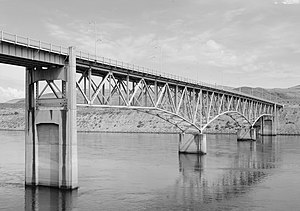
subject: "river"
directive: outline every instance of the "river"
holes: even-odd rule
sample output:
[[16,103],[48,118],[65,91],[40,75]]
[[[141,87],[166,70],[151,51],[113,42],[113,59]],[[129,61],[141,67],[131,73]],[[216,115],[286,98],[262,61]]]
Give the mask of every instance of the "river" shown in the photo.
[[208,154],[204,156],[178,154],[178,135],[152,134],[130,134],[78,133],[79,189],[73,192],[47,188],[32,188],[24,186],[24,132],[0,131],[0,210],[24,210],[28,211],[39,210],[43,211],[54,210],[186,210],[300,210],[300,137],[290,136],[265,137],[255,142],[237,142],[235,135],[207,135]]

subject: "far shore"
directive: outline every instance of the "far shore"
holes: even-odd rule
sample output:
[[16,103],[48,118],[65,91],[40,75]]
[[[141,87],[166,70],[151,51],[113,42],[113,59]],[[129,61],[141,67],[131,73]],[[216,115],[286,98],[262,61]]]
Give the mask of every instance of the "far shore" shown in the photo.
[[[76,132],[81,133],[103,133],[120,134],[167,134],[172,135],[181,134],[178,132],[157,132],[139,131],[91,131],[79,130]],[[203,134],[216,135],[236,135],[236,133],[230,132],[206,132]],[[14,129],[0,128],[0,131],[10,131],[23,132],[26,130],[24,129]],[[278,133],[277,136],[300,136],[300,134],[288,134]]]
[[[77,114],[77,131],[80,133],[116,133],[159,134],[179,134],[180,130],[171,124],[166,124],[166,122],[155,116],[133,110],[111,109],[93,109],[79,108]],[[25,115],[24,106],[21,104],[0,104],[0,131],[24,131],[25,125]],[[288,136],[300,136],[300,105],[297,107],[293,106],[285,107],[279,116],[277,135]],[[221,116],[221,117],[208,126],[207,127],[204,133],[209,134],[236,134],[236,131],[239,126],[237,123],[227,116]]]

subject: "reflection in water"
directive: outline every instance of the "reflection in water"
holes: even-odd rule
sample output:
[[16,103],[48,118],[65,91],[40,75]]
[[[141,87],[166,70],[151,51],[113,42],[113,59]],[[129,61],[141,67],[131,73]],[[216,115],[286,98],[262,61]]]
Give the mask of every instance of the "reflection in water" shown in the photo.
[[[185,175],[185,171],[190,172],[201,172],[205,166],[205,156],[198,155],[194,154],[179,154],[179,171],[182,172],[183,175]],[[201,173],[200,174],[201,176]]]
[[71,210],[76,207],[77,191],[78,190],[69,191],[71,190],[61,190],[53,188],[43,187],[26,187],[25,190],[25,210],[28,211],[53,211],[51,210],[60,211],[67,211]]
[[182,174],[182,178],[178,179],[175,185],[176,192],[174,197],[184,199],[183,204],[195,203],[197,201],[202,204],[238,197],[251,190],[254,185],[260,183],[272,172],[268,170],[271,169],[276,168],[276,164],[279,158],[278,148],[278,144],[275,137],[262,137],[258,142],[237,142],[236,154],[229,154],[230,162],[225,161],[228,157],[224,158],[220,157],[215,160],[208,156],[203,156],[191,154],[179,154],[179,170]]

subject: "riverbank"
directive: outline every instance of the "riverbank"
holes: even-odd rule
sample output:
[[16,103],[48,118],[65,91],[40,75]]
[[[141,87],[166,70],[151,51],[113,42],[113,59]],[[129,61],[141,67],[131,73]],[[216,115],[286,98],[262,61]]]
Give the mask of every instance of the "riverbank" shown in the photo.
[[[78,132],[123,133],[156,133],[175,134],[180,132],[176,127],[170,124],[166,124],[164,120],[148,114],[131,110],[117,109],[100,109],[78,108],[77,117],[77,126]],[[17,130],[22,131],[25,127],[25,121],[24,104],[0,104],[0,130]],[[283,135],[300,135],[300,107],[296,105],[291,106],[286,106],[280,114],[278,126],[278,134]],[[206,133],[217,133],[234,134],[236,130],[237,124],[228,117],[222,117],[207,128]]]
[[[119,109],[102,109],[82,108],[78,108],[77,117],[77,130],[80,132],[111,132],[134,133],[168,133],[172,134],[181,132],[180,130],[171,124],[166,124],[165,121],[153,115],[142,112],[138,112],[133,110]],[[25,121],[24,104],[0,104],[0,129],[9,130],[24,130],[25,126]],[[209,126],[207,132],[211,132],[234,133],[235,123],[226,120],[222,126],[217,126],[217,130],[215,130],[216,126]],[[224,119],[219,121],[225,121]]]

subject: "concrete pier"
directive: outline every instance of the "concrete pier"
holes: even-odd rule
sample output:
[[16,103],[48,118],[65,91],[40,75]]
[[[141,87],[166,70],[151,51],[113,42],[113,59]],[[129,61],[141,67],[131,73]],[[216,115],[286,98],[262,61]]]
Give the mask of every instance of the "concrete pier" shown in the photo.
[[273,124],[272,120],[268,120],[270,119],[262,121],[261,135],[266,136],[271,136],[276,135],[273,132]]
[[[65,189],[74,189],[78,187],[77,148],[76,110],[76,89],[75,85],[76,79],[76,60],[74,48],[69,48],[69,59],[64,68],[57,68],[52,71],[45,71],[41,68],[27,68],[26,73],[26,106],[25,153],[25,184],[31,186],[47,186]],[[37,99],[38,89],[36,83],[42,80],[61,80],[62,86],[62,94],[61,98]]]
[[276,136],[277,130],[277,118],[276,116],[274,117],[261,117],[257,124],[258,124],[259,129],[258,134],[262,136]]
[[246,128],[242,128],[237,131],[237,141],[256,141],[256,129],[252,127],[250,128],[244,127]]
[[206,138],[206,136],[207,135],[198,133],[194,134],[189,134],[181,133],[183,134],[179,134],[179,153],[196,154],[201,154],[203,155],[207,153]]

